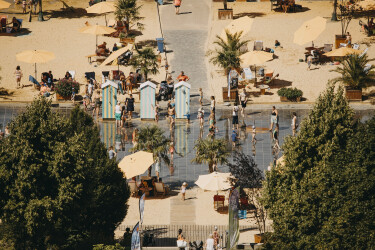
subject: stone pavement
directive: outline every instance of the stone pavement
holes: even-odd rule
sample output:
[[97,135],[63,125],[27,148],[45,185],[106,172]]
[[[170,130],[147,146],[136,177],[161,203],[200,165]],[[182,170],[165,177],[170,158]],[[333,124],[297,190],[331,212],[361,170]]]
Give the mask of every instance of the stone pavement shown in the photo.
[[170,201],[170,224],[173,225],[195,225],[195,201],[194,197],[186,197],[185,201],[182,201],[181,197],[181,193],[177,196],[173,197]]
[[168,61],[171,66],[172,74],[174,80],[183,70],[190,78],[189,82],[192,86],[191,93],[198,93],[198,88],[202,87],[204,92],[208,93],[208,84],[206,72],[205,55],[205,46],[208,34],[208,23],[210,12],[210,0],[191,0],[185,1],[183,0],[180,9],[180,15],[175,15],[175,8],[172,1],[160,7],[160,11],[162,26],[167,50],[172,52],[167,53],[167,57],[172,59]]

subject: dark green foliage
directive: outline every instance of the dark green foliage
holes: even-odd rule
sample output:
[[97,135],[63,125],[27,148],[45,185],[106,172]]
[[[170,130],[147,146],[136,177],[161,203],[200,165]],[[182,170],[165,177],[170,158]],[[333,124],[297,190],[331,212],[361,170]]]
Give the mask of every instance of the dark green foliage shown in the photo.
[[125,250],[125,247],[123,247],[119,244],[118,243],[114,245],[106,245],[102,244],[94,245],[93,250]]
[[79,83],[74,80],[70,80],[63,78],[58,81],[55,86],[55,89],[58,94],[64,97],[68,97],[72,95],[73,89],[74,87],[74,92],[77,93],[79,93],[80,87]]
[[126,20],[125,23],[125,29],[127,33],[128,33],[133,26],[136,25],[139,30],[143,30],[145,25],[139,22],[140,21],[145,18],[140,16],[140,10],[142,6],[143,5],[137,5],[137,0],[117,0],[116,5],[115,4],[116,9],[115,13],[117,20]]
[[284,97],[288,98],[290,100],[295,100],[299,97],[302,97],[303,95],[303,91],[296,88],[287,88],[283,87],[277,91],[278,95]]
[[194,147],[196,151],[196,157],[191,161],[200,164],[204,163],[208,164],[210,173],[214,171],[216,166],[219,164],[226,164],[228,161],[229,152],[226,147],[227,141],[222,138],[219,139],[207,138],[205,139],[199,139],[196,143]]
[[140,50],[136,48],[137,55],[136,53],[131,59],[128,65],[132,65],[134,69],[138,69],[139,68],[141,72],[144,76],[146,82],[148,79],[148,75],[151,74],[155,75],[155,74],[159,73],[158,66],[157,56],[155,53],[152,48],[145,48]]
[[109,243],[113,241],[114,231],[126,214],[129,194],[128,187],[122,173],[114,160],[109,160],[105,146],[100,141],[98,128],[94,124],[91,117],[77,107],[72,112],[69,120],[51,111],[51,103],[44,98],[36,100],[10,124],[11,135],[2,141],[0,152],[0,216],[4,233],[3,237],[17,248],[26,249],[64,248],[85,249],[97,243]]
[[210,58],[210,62],[221,67],[221,68],[225,70],[229,70],[232,68],[239,68],[241,63],[240,55],[244,54],[240,50],[241,47],[245,45],[250,41],[247,40],[241,41],[242,32],[231,34],[229,30],[225,30],[226,34],[226,38],[224,40],[221,36],[216,36],[216,41],[213,43],[220,47],[208,52],[207,55],[214,55]]
[[372,66],[368,67],[366,65],[370,63],[366,54],[362,56],[354,54],[347,56],[343,62],[341,67],[337,67],[336,70],[331,70],[338,73],[342,75],[332,80],[336,83],[339,82],[353,89],[361,89],[375,83],[375,74],[374,70],[375,66],[370,64]]
[[299,134],[295,137],[287,137],[283,145],[284,153],[284,165],[279,165],[273,168],[267,175],[263,198],[273,223],[274,232],[267,244],[268,249],[370,249],[374,245],[375,219],[373,207],[375,206],[375,182],[374,167],[375,157],[373,150],[375,143],[374,129],[375,119],[364,125],[357,126],[354,120],[353,112],[343,95],[343,89],[339,87],[336,93],[332,84],[327,89],[318,99],[313,109],[307,118],[302,122]]

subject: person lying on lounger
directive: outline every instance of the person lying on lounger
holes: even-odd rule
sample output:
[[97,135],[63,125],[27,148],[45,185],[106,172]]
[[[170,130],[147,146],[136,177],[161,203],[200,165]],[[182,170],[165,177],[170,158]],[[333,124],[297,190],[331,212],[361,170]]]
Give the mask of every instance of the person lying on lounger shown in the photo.
[[109,54],[109,50],[106,47],[106,42],[102,42],[104,43],[100,45],[98,45],[98,50],[97,48],[96,54],[99,56],[107,56]]

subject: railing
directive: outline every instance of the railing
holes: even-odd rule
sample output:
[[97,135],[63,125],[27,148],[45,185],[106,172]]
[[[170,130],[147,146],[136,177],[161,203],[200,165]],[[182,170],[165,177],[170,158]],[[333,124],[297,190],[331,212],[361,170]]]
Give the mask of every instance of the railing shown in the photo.
[[[171,247],[176,246],[177,237],[179,229],[182,229],[182,233],[188,242],[196,242],[198,246],[202,240],[203,244],[211,233],[212,234],[214,230],[214,225],[142,225],[142,231],[141,240],[142,246],[146,246]],[[219,244],[224,247],[226,243],[226,232],[229,226],[223,225],[218,226],[218,232],[220,236]],[[255,230],[259,227],[253,225],[248,226],[240,226],[240,231]],[[135,225],[120,225],[117,230],[125,232],[126,228],[129,227],[131,231]]]

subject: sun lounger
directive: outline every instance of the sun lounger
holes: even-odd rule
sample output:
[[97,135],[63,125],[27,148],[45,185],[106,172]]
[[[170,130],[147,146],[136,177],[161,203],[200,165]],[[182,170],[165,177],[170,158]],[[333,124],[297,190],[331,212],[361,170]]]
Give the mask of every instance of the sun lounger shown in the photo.
[[360,46],[359,44],[353,44],[352,48],[358,50]]
[[324,44],[324,49],[322,50],[326,53],[332,51],[333,45],[334,44]]
[[263,41],[255,41],[254,44],[254,49],[252,50],[261,51],[263,50]]
[[367,53],[368,49],[367,47],[361,54],[360,57],[361,57]]
[[168,195],[169,189],[169,187],[167,186],[162,182],[155,182],[155,193],[158,194],[162,194],[164,197],[167,193]]
[[29,81],[33,83],[35,88],[39,90],[41,86],[40,84],[33,76],[29,75]]

